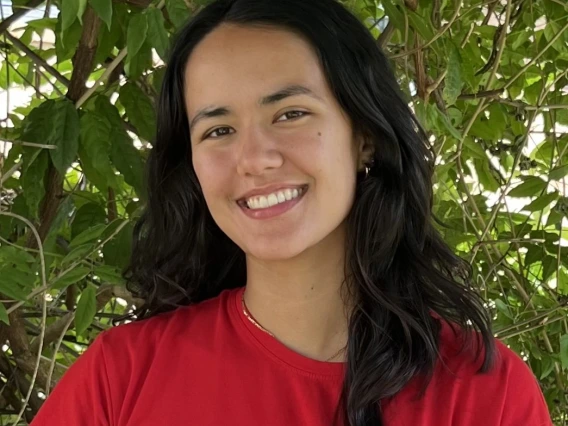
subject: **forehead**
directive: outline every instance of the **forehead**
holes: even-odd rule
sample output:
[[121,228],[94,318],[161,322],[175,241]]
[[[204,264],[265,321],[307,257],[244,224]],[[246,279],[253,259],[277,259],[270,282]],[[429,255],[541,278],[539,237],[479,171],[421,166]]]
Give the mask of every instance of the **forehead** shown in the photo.
[[188,59],[185,72],[185,95],[189,113],[209,103],[227,103],[233,99],[237,100],[250,99],[256,102],[258,97],[288,84],[306,85],[323,97],[328,95],[327,85],[316,55],[309,44],[304,39],[292,32],[283,29],[247,27],[223,24],[208,35],[198,44]]

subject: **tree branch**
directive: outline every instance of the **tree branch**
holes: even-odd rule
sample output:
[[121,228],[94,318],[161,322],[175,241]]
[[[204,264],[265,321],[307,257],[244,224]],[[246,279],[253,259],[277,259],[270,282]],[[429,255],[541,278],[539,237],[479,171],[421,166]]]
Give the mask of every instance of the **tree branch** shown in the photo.
[[54,68],[50,65],[42,58],[34,52],[27,46],[7,31],[6,35],[7,39],[15,46],[23,52],[37,65],[42,67],[46,70],[58,80],[62,84],[67,87],[69,86],[70,82],[67,78],[62,75]]
[[457,97],[459,98],[457,99],[464,100],[474,100],[482,98],[495,98],[502,94],[504,90],[502,89],[497,89],[495,90],[482,91],[475,93],[467,94],[463,93]]
[[14,7],[14,11],[12,15],[0,22],[0,34],[4,33],[10,26],[14,22],[43,3],[44,0],[30,0],[26,5],[18,7]]

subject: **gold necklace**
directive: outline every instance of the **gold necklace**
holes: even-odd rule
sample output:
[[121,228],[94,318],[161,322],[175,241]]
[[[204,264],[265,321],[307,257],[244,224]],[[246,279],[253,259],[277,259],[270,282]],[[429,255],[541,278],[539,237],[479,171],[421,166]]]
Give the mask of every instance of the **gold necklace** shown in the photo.
[[[258,328],[264,332],[275,338],[274,334],[270,332],[263,327],[257,322],[254,319],[250,313],[249,313],[244,300],[244,290],[242,293],[242,298],[241,296],[242,302],[243,312],[244,314],[249,320],[251,322]],[[323,362],[327,362],[333,359],[339,355],[339,354],[345,350],[345,346],[337,352],[332,356]]]

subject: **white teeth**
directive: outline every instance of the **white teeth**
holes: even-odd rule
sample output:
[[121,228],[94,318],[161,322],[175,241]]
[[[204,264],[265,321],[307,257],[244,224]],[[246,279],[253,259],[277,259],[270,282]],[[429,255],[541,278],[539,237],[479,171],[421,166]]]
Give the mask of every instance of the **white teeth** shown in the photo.
[[293,189],[287,189],[275,192],[270,194],[266,196],[261,196],[249,198],[246,202],[247,206],[251,209],[261,209],[271,207],[277,204],[285,202],[298,197],[303,193],[302,189],[299,190],[295,188]]
[[278,197],[274,194],[270,194],[267,199],[268,199],[268,204],[269,206],[273,206],[277,204],[278,204]]

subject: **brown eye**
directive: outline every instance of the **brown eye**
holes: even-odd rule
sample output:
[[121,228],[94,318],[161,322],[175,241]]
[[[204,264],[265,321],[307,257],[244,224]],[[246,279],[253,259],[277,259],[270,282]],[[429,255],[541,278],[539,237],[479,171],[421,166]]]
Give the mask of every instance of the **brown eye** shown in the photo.
[[[230,134],[230,129],[229,127],[219,127],[204,135],[203,139],[207,139],[209,138],[216,139],[223,136]],[[215,134],[217,131],[218,135],[214,137],[214,132]],[[228,129],[229,131],[225,131]]]
[[292,110],[294,111],[290,111],[286,112],[279,117],[283,117],[286,116],[289,118],[286,120],[277,120],[277,122],[280,121],[288,121],[310,114],[304,111]]

